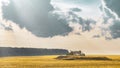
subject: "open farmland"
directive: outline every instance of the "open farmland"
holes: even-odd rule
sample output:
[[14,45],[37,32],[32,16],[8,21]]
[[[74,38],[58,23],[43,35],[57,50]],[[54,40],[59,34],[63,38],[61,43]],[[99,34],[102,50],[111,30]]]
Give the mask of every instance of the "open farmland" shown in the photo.
[[[22,56],[18,57],[1,57],[0,60],[0,68],[120,68],[120,56],[116,55],[112,55],[108,56],[102,55],[109,58],[112,60],[84,60],[86,59],[82,60],[64,60],[54,59],[58,56],[24,56],[20,57]],[[92,57],[96,55],[90,55],[92,56],[86,56],[88,57]]]

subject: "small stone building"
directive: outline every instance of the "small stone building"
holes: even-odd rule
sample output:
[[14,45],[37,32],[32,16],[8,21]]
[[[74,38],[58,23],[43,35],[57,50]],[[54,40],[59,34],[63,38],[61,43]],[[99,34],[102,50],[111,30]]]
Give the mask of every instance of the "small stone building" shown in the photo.
[[66,55],[70,55],[81,56],[85,56],[85,54],[81,51],[71,51]]

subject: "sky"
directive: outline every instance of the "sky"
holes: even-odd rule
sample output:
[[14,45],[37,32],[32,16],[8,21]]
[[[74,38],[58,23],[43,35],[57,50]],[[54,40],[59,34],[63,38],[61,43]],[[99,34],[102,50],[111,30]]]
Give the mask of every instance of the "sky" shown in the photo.
[[119,2],[120,0],[0,0],[0,47],[18,47],[39,48],[53,48],[73,50],[81,50],[86,53],[89,54],[120,54],[120,27],[120,18]]

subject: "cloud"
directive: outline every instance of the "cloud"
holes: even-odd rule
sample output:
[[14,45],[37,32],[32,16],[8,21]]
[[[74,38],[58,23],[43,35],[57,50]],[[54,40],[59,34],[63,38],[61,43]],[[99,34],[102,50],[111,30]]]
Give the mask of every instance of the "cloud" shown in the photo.
[[[113,39],[120,38],[120,21],[118,17],[119,15],[120,17],[120,8],[119,10],[120,3],[119,5],[120,0],[104,0],[103,2],[105,3],[104,8],[103,8],[106,15],[105,17],[104,15],[104,22],[105,24],[109,24],[108,29],[109,29],[109,33],[110,33]],[[112,21],[109,20],[113,19],[112,20]],[[109,39],[108,37],[107,39]],[[109,23],[110,22],[112,23]],[[110,37],[110,39],[111,39],[111,38]]]
[[[42,1],[37,0],[33,1],[27,0],[26,1],[20,0],[14,1],[16,0],[10,0],[10,3],[6,6],[5,4],[2,8],[3,16],[4,19],[13,21],[14,23],[18,24],[21,28],[25,28],[33,34],[39,37],[52,37],[58,35],[62,35],[62,36],[66,35],[74,30],[75,29],[73,28],[77,26],[71,27],[70,24],[70,22],[75,23],[76,25],[76,23],[80,24],[79,30],[83,32],[87,31],[89,32],[93,29],[99,28],[100,30],[101,28],[101,36],[103,36],[108,39],[111,37],[115,39],[118,38],[120,38],[120,35],[119,30],[120,30],[118,22],[120,22],[117,18],[118,13],[116,11],[118,10],[114,10],[110,8],[114,5],[111,4],[117,3],[112,1],[114,0],[110,0],[110,2],[106,0],[104,1],[104,5],[103,3],[101,7],[100,5],[100,10],[105,14],[102,17],[104,21],[99,25],[100,27],[100,28],[96,26],[98,25],[95,25],[100,23],[98,21],[93,19],[94,18],[87,18],[80,15],[81,11],[83,12],[85,12],[80,9],[83,7],[77,6],[70,6],[65,8],[65,10],[63,9],[59,9],[63,7],[58,6],[58,8],[56,4],[56,6],[52,6],[50,3],[50,0],[45,0],[47,1],[41,0]],[[107,36],[109,34],[112,36]],[[55,13],[52,11],[56,11]],[[75,33],[79,33],[81,32],[77,32]],[[98,36],[94,36],[92,37],[96,37]],[[52,8],[55,7],[57,8]],[[116,8],[118,8],[117,6]]]
[[80,12],[83,11],[79,8],[72,8],[69,10],[76,12]]
[[112,40],[112,38],[110,37],[105,36],[105,39],[108,40]]
[[120,38],[120,20],[114,20],[113,22],[114,24],[110,26],[111,34],[113,38]]
[[33,34],[39,37],[52,37],[58,35],[65,35],[72,31],[72,29],[73,28],[69,27],[69,25],[65,19],[63,19],[59,18],[59,15],[53,14],[51,13],[54,9],[52,5],[50,4],[50,0],[31,0],[33,1],[29,0],[10,0],[10,3],[6,6],[5,4],[2,8],[3,16],[4,19],[13,21],[14,23],[18,24],[21,28],[25,28]]
[[90,5],[97,4],[101,1],[97,0],[99,1],[95,0],[54,0],[52,1],[59,2],[63,2],[73,4],[78,4],[81,5],[79,4],[86,5]]
[[11,25],[7,26],[2,23],[0,23],[0,27],[3,27],[1,28],[7,31],[13,31],[12,26]]
[[111,13],[113,12],[109,12],[111,11],[106,8],[104,8],[105,13],[108,18],[110,19],[111,18],[115,19],[116,18],[114,14]]
[[75,33],[75,35],[82,35],[79,33]]
[[100,35],[94,35],[93,38],[100,38]]
[[10,31],[14,31],[13,30],[11,25],[7,25],[9,26],[4,26],[4,30]]
[[[86,32],[84,31],[89,31],[93,29],[93,25],[94,27],[96,25],[96,21],[91,18],[87,18],[85,19],[84,17],[80,16],[81,14],[80,15],[81,11],[82,11],[80,6],[70,6],[69,4],[65,4],[64,3],[60,4],[55,4],[55,6],[56,8],[54,12],[65,19],[66,19],[69,24],[71,23],[76,24],[77,22],[80,26],[79,31]],[[64,10],[64,7],[59,7],[64,5],[68,5],[67,6]],[[73,29],[77,27],[72,25],[73,30],[75,30]],[[59,9],[61,10],[58,10]],[[78,31],[78,33],[79,33],[79,32]]]
[[84,32],[85,31],[89,31],[93,28],[91,27],[96,24],[96,21],[95,21],[91,19],[85,19],[81,17],[80,17],[76,14],[75,13],[70,11],[69,13],[68,11],[69,19],[71,17],[73,18],[68,20],[76,23],[79,23],[82,27],[81,28],[83,29],[80,29]]
[[106,6],[112,10],[113,12],[117,13],[117,14],[120,18],[120,8],[119,10],[120,3],[119,5],[120,1],[120,0],[103,0],[106,2]]
[[5,30],[9,31],[13,31],[14,30],[10,27],[5,27]]

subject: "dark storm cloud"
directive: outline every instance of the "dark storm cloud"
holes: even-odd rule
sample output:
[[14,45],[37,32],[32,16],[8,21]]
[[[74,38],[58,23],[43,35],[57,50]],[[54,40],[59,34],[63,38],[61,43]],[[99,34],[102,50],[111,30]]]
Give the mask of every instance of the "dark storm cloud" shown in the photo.
[[93,30],[92,25],[93,25],[97,24],[96,23],[94,20],[90,19],[85,20],[83,19],[84,20],[80,19],[80,24],[82,24],[82,29],[83,33],[85,31],[90,31],[92,28]]
[[93,30],[92,25],[93,25],[97,24],[95,23],[97,22],[91,19],[86,19],[86,20],[81,17],[80,17],[76,14],[73,12],[69,12],[68,15],[69,13],[69,18],[72,17],[72,19],[70,19],[70,21],[78,23],[82,26],[82,30],[83,32],[86,31],[90,31],[92,28]]
[[112,22],[114,23],[114,24],[110,26],[111,34],[113,38],[120,38],[120,21],[118,20],[116,20]]
[[72,28],[70,28],[65,19],[60,19],[59,16],[51,13],[49,12],[55,9],[53,7],[50,3],[50,0],[10,0],[10,5],[9,3],[6,7],[5,4],[2,8],[3,15],[4,19],[13,21],[14,22],[20,26],[21,28],[25,28],[35,35],[39,37],[52,37],[58,35],[65,35],[72,31]]
[[[117,39],[115,38],[120,38],[120,20],[115,19],[115,15],[111,14],[110,12],[106,10],[106,13],[108,17],[113,19],[112,24],[109,28],[110,29],[110,33],[112,37],[112,38]],[[114,12],[120,17],[120,3],[119,5],[120,1],[120,0],[104,0],[106,4],[106,6]]]
[[116,18],[115,15],[112,14],[108,9],[104,8],[104,10],[108,18],[112,18],[115,19]]
[[105,24],[107,24],[110,18],[111,19],[115,19],[116,18],[114,14],[110,12],[111,11],[106,8],[104,8],[104,13],[105,11],[106,16],[103,16],[104,21],[102,22]]
[[120,0],[103,0],[106,2],[106,6],[116,13],[117,13],[117,14],[120,18]]

